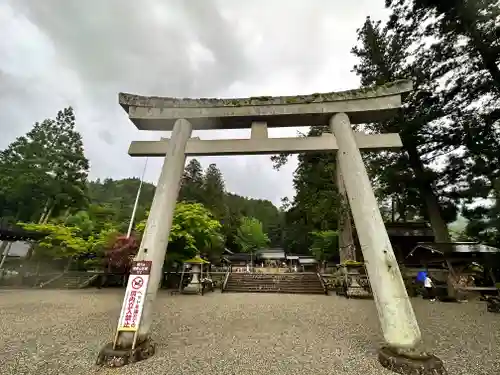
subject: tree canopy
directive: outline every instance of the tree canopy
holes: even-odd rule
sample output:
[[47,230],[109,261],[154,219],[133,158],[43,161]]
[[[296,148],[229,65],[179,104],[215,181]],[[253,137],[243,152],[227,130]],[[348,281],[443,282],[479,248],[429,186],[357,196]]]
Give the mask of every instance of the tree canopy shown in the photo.
[[[211,213],[206,207],[199,203],[194,203],[178,202],[175,208],[173,220],[169,239],[168,254],[167,256],[169,261],[181,261],[191,258],[199,253],[204,253],[208,255],[213,255],[213,252],[222,253],[224,240],[220,232],[222,227],[219,221],[215,219]],[[146,218],[136,225],[137,232],[142,234],[146,226]]]
[[247,253],[252,253],[256,251],[266,247],[269,243],[269,239],[267,235],[263,230],[262,223],[255,218],[249,217],[242,217],[240,225],[237,230],[236,241],[240,248],[242,252]]
[[24,136],[19,137],[4,150],[0,152],[0,216],[9,218],[13,222],[20,221],[32,221],[47,222],[50,217],[56,216],[67,210],[84,208],[88,202],[86,188],[89,163],[85,156],[82,138],[75,126],[75,117],[73,108],[69,107],[59,111],[55,119],[47,119],[39,123],[35,123],[32,129]]

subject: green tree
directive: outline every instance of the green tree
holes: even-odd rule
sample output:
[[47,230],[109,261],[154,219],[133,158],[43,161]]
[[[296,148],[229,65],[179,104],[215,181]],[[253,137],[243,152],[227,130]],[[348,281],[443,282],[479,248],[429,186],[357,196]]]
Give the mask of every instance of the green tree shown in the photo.
[[[221,234],[221,225],[203,205],[198,203],[192,203],[180,202],[176,205],[170,234],[167,255],[168,262],[179,262],[185,260],[194,256],[198,253],[206,253],[210,256],[215,252],[221,252],[220,246],[223,244],[224,240]],[[136,231],[143,233],[146,225],[147,219],[145,219],[136,226]]]
[[439,185],[440,175],[428,165],[439,153],[453,151],[455,145],[449,143],[443,133],[445,129],[443,121],[446,114],[445,106],[437,90],[438,83],[431,79],[433,68],[428,59],[422,59],[418,51],[412,50],[415,45],[415,39],[409,30],[402,28],[395,32],[368,18],[358,33],[359,45],[352,49],[353,54],[358,57],[359,63],[353,69],[360,77],[363,86],[380,85],[403,78],[414,77],[414,91],[405,98],[404,105],[405,109],[394,118],[390,120],[366,125],[366,130],[377,133],[396,132],[400,134],[404,149],[399,154],[383,153],[368,155],[371,170],[386,197],[392,197],[404,202],[405,206],[418,209],[418,201],[422,202],[425,206],[421,206],[421,215],[429,219],[437,241],[449,242],[450,238],[446,222],[455,220],[456,214],[456,204],[446,193],[443,186]]
[[203,184],[204,200],[204,205],[209,208],[214,215],[219,218],[223,216],[226,212],[225,197],[225,187],[224,180],[222,174],[218,168],[215,163],[211,163],[205,171]]
[[95,226],[94,222],[90,219],[89,214],[85,211],[80,211],[72,215],[71,215],[64,219],[64,225],[78,228],[80,233],[84,238],[92,236],[94,234]]
[[268,237],[264,232],[262,227],[262,223],[258,220],[254,218],[250,217],[243,217],[241,220],[240,226],[237,230],[236,241],[240,248],[242,252],[249,253],[253,253],[258,250],[268,245],[269,241]]
[[204,183],[203,170],[201,165],[197,159],[191,159],[186,166],[182,177],[180,190],[179,193],[179,201],[183,201],[197,203],[204,203],[205,196],[204,195],[204,189],[203,185]]
[[[416,33],[435,36],[436,38],[432,46],[433,57],[438,63],[447,65],[446,70],[457,68],[461,63],[465,73],[472,75],[471,79],[478,80],[475,85],[479,88],[486,81],[491,81],[500,94],[500,49],[498,44],[500,37],[500,8],[497,0],[456,0],[452,1],[442,0],[386,0],[386,6],[393,10],[390,26],[394,29],[402,26],[410,28]],[[453,78],[464,83],[461,76]],[[405,19],[404,25],[400,20]]]
[[34,256],[40,259],[66,259],[70,262],[76,258],[92,251],[96,243],[96,239],[93,235],[85,238],[82,234],[82,230],[76,226],[72,226],[63,224],[47,223],[43,224],[29,223],[19,223],[24,229],[45,234],[45,236],[38,244],[38,248]]
[[311,233],[313,240],[310,250],[315,259],[321,262],[323,268],[328,260],[339,257],[339,250],[338,233],[335,231],[329,230],[327,231],[317,231]]
[[86,181],[90,162],[85,158],[81,135],[75,130],[75,116],[72,108],[68,107],[58,113],[56,119],[48,119],[34,125],[32,129],[24,136],[18,138],[0,153],[0,193],[3,203],[1,216],[13,216],[16,220],[31,221],[35,220],[45,224],[49,219],[73,208],[78,209],[86,205]]
[[[294,173],[293,184],[296,192],[292,202],[286,201],[286,210],[283,214],[282,224],[283,238],[283,244],[288,251],[301,254],[311,247],[313,239],[311,232],[337,229],[341,203],[336,184],[336,163],[335,154],[330,152],[323,153],[307,153],[298,155],[298,166]],[[317,126],[310,129],[307,136],[312,137],[320,136],[324,133],[329,131],[327,126]],[[280,155],[271,158],[277,170],[287,161],[288,155]]]
[[66,259],[68,262],[67,268],[72,263],[78,267],[91,268],[102,267],[102,261],[105,251],[114,241],[120,235],[116,228],[110,223],[105,223],[97,227],[86,211],[80,211],[72,215],[52,220],[48,223],[17,223],[26,230],[37,232],[44,235],[43,239],[37,243],[34,253],[34,258],[47,261],[62,260]]
[[[88,183],[88,192],[90,203],[88,213],[92,221],[98,226],[97,231],[105,223],[113,223],[122,234],[126,232],[130,221],[136,196],[140,183],[140,178],[130,178],[118,180],[109,179],[99,180]],[[136,213],[135,222],[138,223],[144,219],[154,197],[155,187],[152,183],[143,182]]]
[[[478,198],[495,200],[495,186],[500,175],[500,69],[500,9],[496,0],[482,0],[476,1],[460,0],[454,1],[432,0],[385,0],[392,13],[388,27],[394,32],[399,33],[403,31],[426,47],[424,53],[420,53],[423,65],[432,65],[432,79],[441,81],[440,96],[445,102],[449,120],[442,134],[461,152],[447,154],[447,174],[440,179],[440,184],[447,186],[456,200],[461,199],[467,204],[475,203],[475,209],[465,209],[463,213],[467,218],[474,234],[482,224],[483,213],[489,211],[489,207],[475,202]],[[444,149],[445,154],[449,151]]]
[[[267,200],[255,199],[244,197],[231,193],[227,193],[225,199],[227,207],[227,212],[222,221],[224,228],[231,243],[235,245],[234,238],[241,221],[242,217],[254,217],[262,223],[263,230],[269,238],[271,246],[280,246],[282,241],[282,227],[283,215],[272,202]],[[233,248],[230,244],[229,248]]]
[[472,238],[493,246],[500,248],[500,180],[496,185],[491,199],[489,200],[488,204],[484,204],[471,208],[465,208],[464,211],[465,216],[469,218],[463,236],[464,237]]

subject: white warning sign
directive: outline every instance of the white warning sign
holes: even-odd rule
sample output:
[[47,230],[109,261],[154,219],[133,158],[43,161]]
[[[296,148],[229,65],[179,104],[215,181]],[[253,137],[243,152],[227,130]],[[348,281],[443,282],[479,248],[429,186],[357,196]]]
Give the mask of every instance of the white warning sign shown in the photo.
[[151,269],[151,261],[138,261],[133,263],[126,290],[117,329],[119,331],[137,331],[139,326],[144,304],[145,297]]

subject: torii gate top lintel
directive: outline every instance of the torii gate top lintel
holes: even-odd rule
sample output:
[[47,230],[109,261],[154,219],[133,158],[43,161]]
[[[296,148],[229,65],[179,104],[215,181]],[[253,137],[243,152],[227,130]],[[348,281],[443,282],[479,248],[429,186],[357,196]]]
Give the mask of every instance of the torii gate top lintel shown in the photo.
[[348,114],[352,124],[366,123],[386,119],[392,117],[397,109],[401,107],[401,95],[410,92],[412,88],[412,82],[408,80],[401,80],[381,86],[368,87],[347,91],[294,96],[256,97],[229,99],[180,98],[145,96],[123,93],[119,93],[119,102],[128,114],[131,120],[139,130],[166,131],[172,130],[176,120],[185,119],[191,123],[193,130],[239,129],[250,128],[255,121],[265,121],[268,127],[286,127],[324,125],[328,124],[332,114],[342,112]]

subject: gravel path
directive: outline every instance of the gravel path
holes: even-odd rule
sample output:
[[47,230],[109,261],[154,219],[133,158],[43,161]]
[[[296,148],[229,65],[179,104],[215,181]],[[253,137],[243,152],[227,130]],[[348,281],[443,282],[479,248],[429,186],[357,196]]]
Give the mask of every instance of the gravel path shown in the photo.
[[[157,354],[151,359],[117,370],[95,367],[94,362],[100,347],[112,338],[123,295],[122,290],[101,290],[67,291],[0,290],[0,370],[1,375],[28,374],[60,375],[95,374],[156,374],[218,374],[273,375],[310,373],[315,374],[383,375],[391,373],[379,366],[376,360],[376,350],[381,342],[375,308],[372,300],[349,300],[335,296],[303,296],[262,294],[210,294],[203,296],[171,296],[164,292],[160,293],[154,327],[154,339],[159,344]],[[500,372],[500,315],[487,313],[484,303],[452,304],[436,303],[415,299],[414,305],[426,342],[445,362],[450,374],[457,375],[494,374]]]

